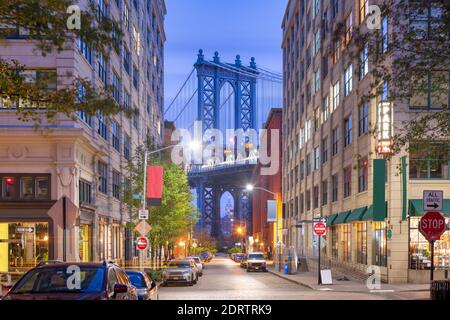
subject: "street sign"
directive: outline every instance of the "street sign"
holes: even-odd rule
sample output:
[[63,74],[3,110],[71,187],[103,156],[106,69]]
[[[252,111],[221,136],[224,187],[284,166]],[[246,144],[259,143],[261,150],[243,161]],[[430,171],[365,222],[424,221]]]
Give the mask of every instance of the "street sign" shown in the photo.
[[316,222],[315,224],[314,222],[313,230],[316,235],[320,236],[325,235],[327,230],[326,225],[322,222]]
[[136,225],[135,229],[141,236],[145,236],[147,233],[151,231],[152,227],[145,221],[147,220],[142,220]]
[[441,190],[424,190],[423,193],[423,210],[426,211],[442,211],[443,203],[443,191]]
[[16,233],[32,233],[34,232],[34,228],[32,227],[16,227],[15,229]]
[[142,220],[148,220],[149,212],[148,210],[139,210],[139,219]]
[[139,237],[136,241],[136,247],[137,249],[142,251],[147,249],[149,244],[149,242],[148,238],[144,237]]
[[435,241],[440,239],[441,235],[445,232],[446,228],[446,223],[445,218],[440,212],[434,211],[429,211],[423,216],[419,222],[419,230],[425,238],[429,241]]

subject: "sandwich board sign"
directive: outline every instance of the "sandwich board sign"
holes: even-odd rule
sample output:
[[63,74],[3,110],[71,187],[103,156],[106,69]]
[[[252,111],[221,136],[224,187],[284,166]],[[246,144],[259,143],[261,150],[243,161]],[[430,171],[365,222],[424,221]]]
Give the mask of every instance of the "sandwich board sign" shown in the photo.
[[329,269],[324,269],[320,271],[321,280],[321,284],[324,285],[332,285],[332,277],[331,270]]
[[423,210],[426,211],[442,211],[443,205],[443,191],[441,190],[424,190],[423,193]]

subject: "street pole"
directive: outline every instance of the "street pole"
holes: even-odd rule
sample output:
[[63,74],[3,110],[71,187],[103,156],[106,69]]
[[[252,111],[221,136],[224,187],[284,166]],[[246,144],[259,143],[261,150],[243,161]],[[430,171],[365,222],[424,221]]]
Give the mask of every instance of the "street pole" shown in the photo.
[[323,236],[319,235],[318,234],[319,239],[318,240],[318,251],[319,249],[318,256],[318,285],[320,285],[322,284],[321,279],[321,237]]
[[434,241],[430,241],[431,257],[431,265],[430,276],[430,280],[433,281],[434,279],[434,245],[435,241],[433,240]]
[[[146,208],[146,196],[147,180],[147,176],[148,156],[148,152],[149,151],[145,150],[144,157],[144,165],[143,172],[144,170],[143,177],[143,186],[142,205],[142,209],[145,210]],[[139,252],[140,258],[140,269],[142,273],[144,270],[144,260],[143,262],[144,256],[144,250],[140,250]]]

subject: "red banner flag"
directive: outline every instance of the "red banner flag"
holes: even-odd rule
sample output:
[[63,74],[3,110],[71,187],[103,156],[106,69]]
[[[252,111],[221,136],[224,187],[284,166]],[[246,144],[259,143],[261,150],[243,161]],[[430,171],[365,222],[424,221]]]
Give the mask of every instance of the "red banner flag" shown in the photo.
[[148,205],[156,206],[160,206],[162,199],[163,177],[163,166],[147,166],[147,192],[146,196]]

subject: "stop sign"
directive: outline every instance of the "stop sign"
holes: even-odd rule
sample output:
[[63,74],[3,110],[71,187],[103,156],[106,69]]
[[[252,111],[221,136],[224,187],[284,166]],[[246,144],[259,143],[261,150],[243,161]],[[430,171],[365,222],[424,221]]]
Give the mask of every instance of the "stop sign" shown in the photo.
[[326,234],[326,225],[322,222],[318,222],[314,224],[313,230],[315,234],[320,236]]
[[139,237],[136,242],[136,248],[139,250],[146,250],[148,248],[149,242],[148,238],[144,237]]
[[446,225],[444,216],[440,212],[434,211],[429,211],[422,217],[419,223],[419,230],[422,234],[428,241],[432,241],[439,240],[441,236],[446,230]]

